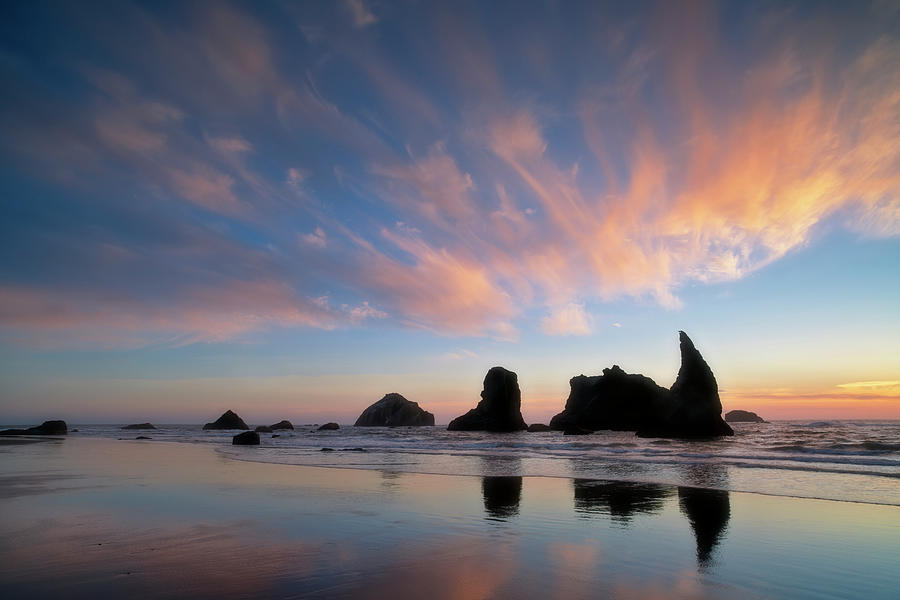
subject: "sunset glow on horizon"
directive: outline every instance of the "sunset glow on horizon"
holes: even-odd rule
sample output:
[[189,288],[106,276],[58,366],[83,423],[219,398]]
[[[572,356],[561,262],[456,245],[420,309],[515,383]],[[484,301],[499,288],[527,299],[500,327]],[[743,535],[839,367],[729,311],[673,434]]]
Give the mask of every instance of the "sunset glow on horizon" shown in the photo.
[[348,0],[306,3],[7,3],[0,11],[2,254],[0,277],[0,422],[19,423],[58,417],[75,422],[204,422],[231,407],[250,421],[348,422],[387,392],[400,392],[446,422],[476,404],[486,369],[500,364],[518,373],[526,422],[546,422],[566,401],[569,377],[618,364],[668,387],[678,373],[678,330],[687,331],[716,374],[725,409],[752,409],[768,419],[900,419],[900,8],[891,3],[481,3]]

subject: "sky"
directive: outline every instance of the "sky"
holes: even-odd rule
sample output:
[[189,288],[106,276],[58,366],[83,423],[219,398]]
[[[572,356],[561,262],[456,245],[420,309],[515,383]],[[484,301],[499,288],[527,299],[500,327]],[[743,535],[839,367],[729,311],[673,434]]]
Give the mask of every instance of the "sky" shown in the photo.
[[900,5],[894,2],[442,2],[348,0],[331,2],[5,2],[0,11],[0,423],[26,423],[61,417],[73,422],[206,422],[230,407],[251,423],[349,421],[387,392],[400,392],[446,422],[476,404],[486,370],[500,364],[518,373],[526,421],[544,421],[564,407],[570,377],[616,364],[670,386],[679,370],[678,330],[687,331],[716,374],[725,409],[750,409],[772,419],[900,418]]

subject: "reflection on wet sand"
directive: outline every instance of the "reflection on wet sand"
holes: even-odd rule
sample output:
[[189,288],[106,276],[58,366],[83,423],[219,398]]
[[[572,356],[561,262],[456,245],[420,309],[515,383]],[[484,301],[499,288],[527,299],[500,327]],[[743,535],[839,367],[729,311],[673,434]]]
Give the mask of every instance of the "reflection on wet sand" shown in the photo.
[[485,511],[490,519],[504,520],[518,514],[521,497],[523,477],[519,476],[484,476],[482,480],[482,491]]
[[728,491],[711,489],[684,487],[678,487],[679,505],[682,513],[688,518],[696,539],[698,567],[703,570],[711,564],[712,552],[724,535],[730,518],[730,500]]
[[573,483],[574,493],[574,505],[576,513],[587,514],[607,515],[620,524],[628,525],[633,514],[647,514],[659,511],[664,506],[666,499],[675,493],[671,487],[656,484],[575,479]]

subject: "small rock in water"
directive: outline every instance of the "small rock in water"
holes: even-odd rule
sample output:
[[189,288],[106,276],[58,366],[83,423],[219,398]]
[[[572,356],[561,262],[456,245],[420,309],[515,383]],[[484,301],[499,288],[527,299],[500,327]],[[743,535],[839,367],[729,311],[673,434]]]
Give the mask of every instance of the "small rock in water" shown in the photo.
[[335,450],[332,448],[328,447],[324,447],[319,450],[322,452],[332,452]]
[[535,423],[528,426],[527,432],[544,432],[553,430],[547,425],[539,423]]
[[260,445],[260,438],[258,433],[254,431],[247,431],[234,436],[233,437],[233,445]]
[[149,440],[153,439],[151,437],[143,436],[138,436],[134,439],[139,440]]
[[272,433],[273,429],[271,427],[267,426],[257,426],[255,429],[256,432],[261,433]]
[[318,428],[318,431],[337,430],[341,429],[340,428],[339,424],[338,424],[334,422],[329,422],[324,424]]
[[144,422],[146,423],[131,424],[121,427],[121,429],[126,430],[155,430],[156,428],[154,425],[148,422]]

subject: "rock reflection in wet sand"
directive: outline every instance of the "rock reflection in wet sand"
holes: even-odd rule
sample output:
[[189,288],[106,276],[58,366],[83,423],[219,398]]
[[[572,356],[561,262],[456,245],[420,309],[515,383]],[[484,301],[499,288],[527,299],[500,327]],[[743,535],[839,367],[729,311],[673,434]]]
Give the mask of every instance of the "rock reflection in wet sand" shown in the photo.
[[489,518],[503,520],[518,514],[521,497],[523,477],[519,476],[484,476],[482,480],[482,491],[485,510]]

